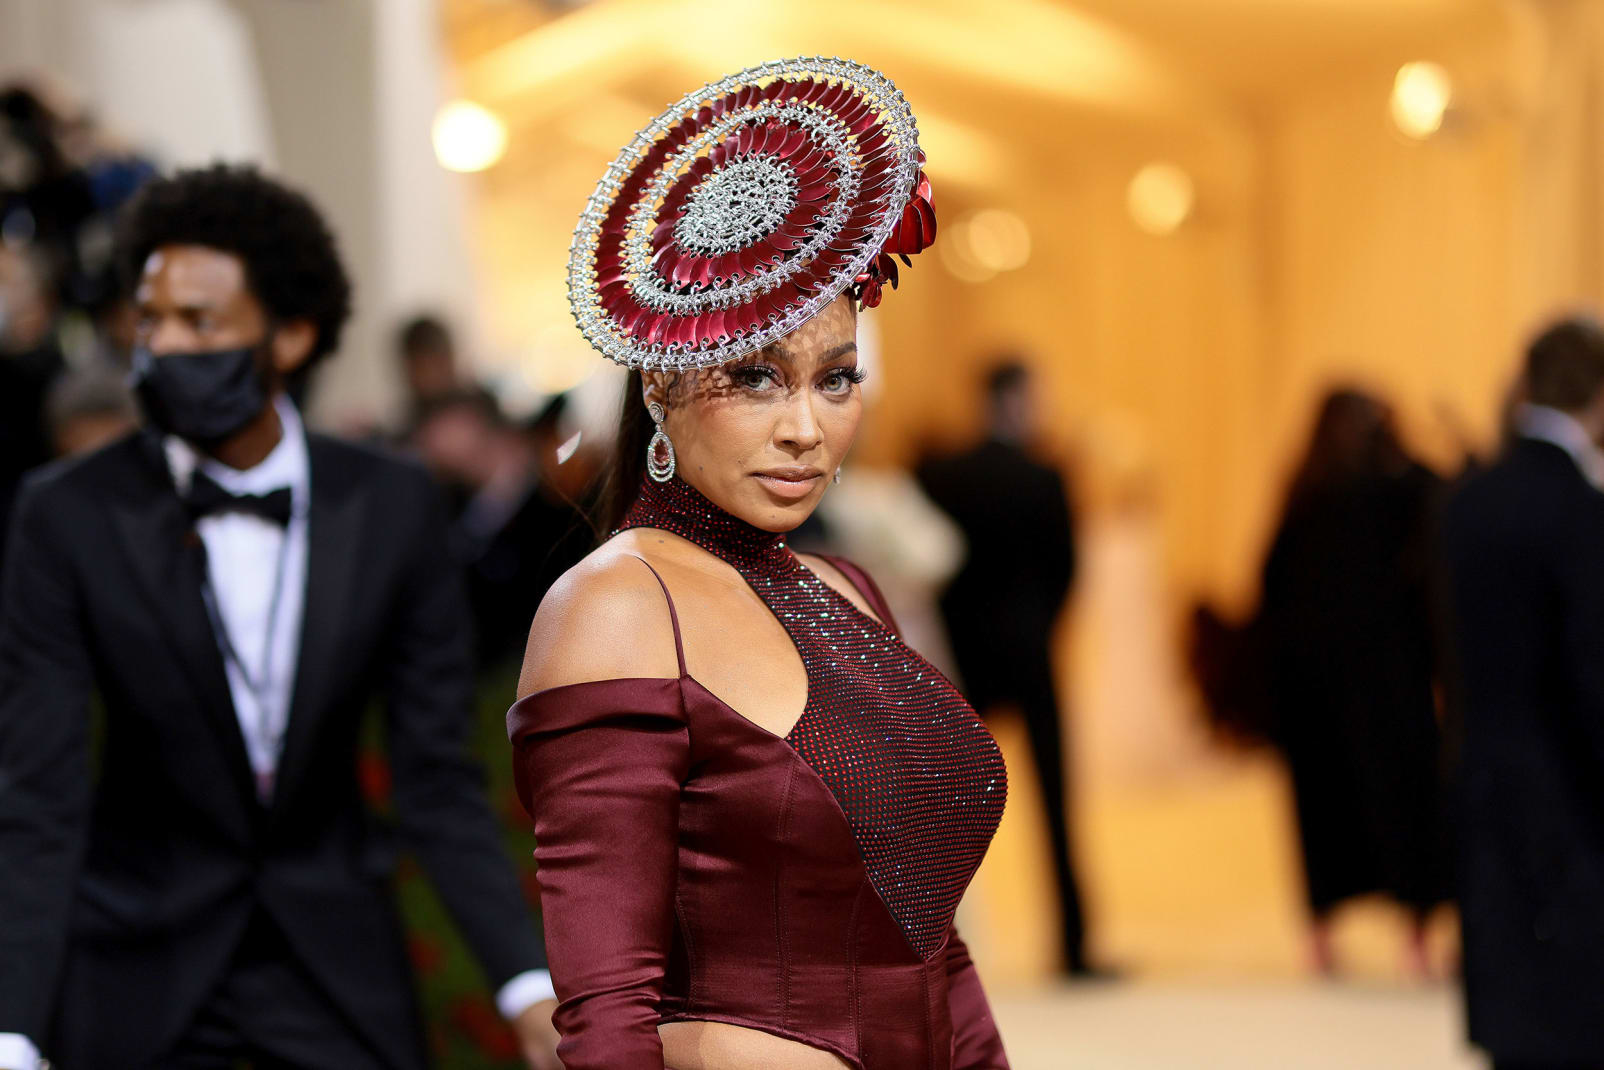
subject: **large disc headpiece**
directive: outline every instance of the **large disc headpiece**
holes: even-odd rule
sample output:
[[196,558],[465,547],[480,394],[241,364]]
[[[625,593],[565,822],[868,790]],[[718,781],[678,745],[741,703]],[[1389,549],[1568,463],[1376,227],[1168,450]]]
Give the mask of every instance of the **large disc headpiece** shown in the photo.
[[850,291],[865,307],[878,304],[883,283],[897,284],[897,261],[930,246],[937,227],[913,116],[905,98],[885,75],[850,61],[812,57],[773,62],[739,72],[688,94],[641,130],[610,165],[581,214],[569,255],[569,297],[580,331],[603,355],[628,367],[665,370],[712,366],[753,351],[795,330],[842,293]]

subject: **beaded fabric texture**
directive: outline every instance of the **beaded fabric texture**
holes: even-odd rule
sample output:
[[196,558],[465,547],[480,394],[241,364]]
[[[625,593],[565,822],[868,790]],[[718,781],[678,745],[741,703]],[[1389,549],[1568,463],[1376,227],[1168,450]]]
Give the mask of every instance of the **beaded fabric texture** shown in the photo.
[[619,529],[651,526],[687,538],[733,566],[775,615],[796,645],[807,675],[808,697],[802,716],[785,739],[826,784],[847,817],[871,882],[920,958],[928,959],[942,947],[959,901],[999,823],[1007,793],[1006,771],[999,749],[975,713],[950,682],[887,627],[862,612],[800,561],[781,535],[760,530],[719,509],[682,479],[660,484],[647,481]]

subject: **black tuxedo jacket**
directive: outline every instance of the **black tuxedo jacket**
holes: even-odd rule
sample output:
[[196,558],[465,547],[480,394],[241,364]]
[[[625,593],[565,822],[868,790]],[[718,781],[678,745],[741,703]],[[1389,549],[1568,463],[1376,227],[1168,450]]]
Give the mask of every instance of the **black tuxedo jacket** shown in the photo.
[[[0,1032],[26,1033],[64,1068],[144,1066],[173,1042],[225,970],[254,909],[269,914],[330,1000],[396,1065],[416,1065],[420,1044],[408,967],[389,887],[396,838],[364,806],[354,771],[359,723],[374,699],[384,703],[394,787],[395,827],[417,853],[494,985],[545,960],[465,743],[472,703],[470,638],[461,580],[450,559],[443,506],[422,470],[359,447],[310,434],[311,495],[307,589],[296,684],[272,802],[259,803],[217,645],[202,601],[198,540],[171,482],[159,440],[147,431],[32,478],[18,502],[0,595],[0,958]],[[93,689],[105,710],[99,781],[93,784],[88,704]]]
[[1500,1060],[1592,1065],[1604,1059],[1604,495],[1585,481],[1572,459],[1556,445],[1519,439],[1501,461],[1469,482],[1451,502],[1444,520],[1452,629],[1460,680],[1461,760],[1459,774],[1464,965],[1471,1037]]

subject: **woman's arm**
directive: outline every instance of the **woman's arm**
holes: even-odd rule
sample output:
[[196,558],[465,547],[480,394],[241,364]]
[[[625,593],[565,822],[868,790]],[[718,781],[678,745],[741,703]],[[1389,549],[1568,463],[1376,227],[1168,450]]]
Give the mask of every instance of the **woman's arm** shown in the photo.
[[949,1010],[953,1031],[953,1070],[1008,1070],[1009,1065],[1000,1036],[978,975],[965,944],[953,928],[949,933],[946,950]]
[[641,563],[624,560],[598,569],[585,566],[560,583],[535,617],[520,699],[507,715],[520,797],[535,820],[536,854],[551,973],[561,1003],[553,1019],[563,1037],[558,1052],[568,1070],[623,1067],[662,1068],[658,1007],[673,932],[679,796],[688,766],[689,741],[669,637],[666,669],[655,655],[662,652],[650,623],[659,617],[666,637],[669,623],[661,592]]

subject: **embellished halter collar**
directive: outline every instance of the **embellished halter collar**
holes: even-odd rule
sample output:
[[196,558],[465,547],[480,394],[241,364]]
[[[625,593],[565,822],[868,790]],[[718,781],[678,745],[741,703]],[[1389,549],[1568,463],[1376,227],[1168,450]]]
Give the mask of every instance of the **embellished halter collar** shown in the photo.
[[763,530],[723,510],[677,476],[664,483],[645,478],[638,496],[619,526],[618,531],[641,527],[658,528],[682,537],[735,566],[740,572],[776,573],[791,572],[805,567],[788,547],[787,534]]

